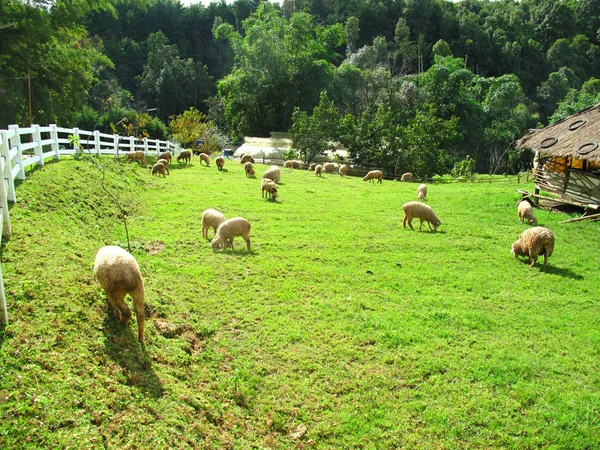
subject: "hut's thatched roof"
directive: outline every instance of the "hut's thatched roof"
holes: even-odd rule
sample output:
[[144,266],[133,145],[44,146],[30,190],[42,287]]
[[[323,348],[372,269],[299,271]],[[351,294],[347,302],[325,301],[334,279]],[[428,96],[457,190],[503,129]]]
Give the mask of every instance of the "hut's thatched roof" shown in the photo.
[[529,148],[551,157],[570,157],[589,160],[600,161],[600,103],[555,123],[543,129],[532,131],[518,141],[517,146],[522,149]]

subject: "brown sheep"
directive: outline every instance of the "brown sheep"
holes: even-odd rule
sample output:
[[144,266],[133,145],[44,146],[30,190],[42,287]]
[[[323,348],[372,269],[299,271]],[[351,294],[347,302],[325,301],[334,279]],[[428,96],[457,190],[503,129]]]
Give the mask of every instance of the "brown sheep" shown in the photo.
[[166,177],[165,171],[167,166],[163,165],[160,161],[153,165],[151,173],[152,176],[156,174],[158,175],[162,174],[164,178],[165,177]]
[[255,169],[254,171],[252,162],[249,161],[245,163],[244,166],[246,177],[255,177]]
[[334,171],[335,166],[334,163],[325,163],[323,166],[323,171],[326,173],[333,173]]
[[126,154],[128,160],[133,161],[139,161],[143,163],[145,163],[145,155],[144,151],[133,151],[135,152],[130,152]]
[[339,175],[343,177],[346,176],[348,167],[344,164],[339,167]]
[[316,176],[322,177],[323,166],[319,164],[315,166],[314,171]]
[[422,228],[422,224],[424,221],[428,223],[430,230],[436,230],[441,225],[441,221],[430,206],[416,201],[412,201],[404,204],[403,207],[404,214],[403,225],[406,228],[407,221],[410,228],[414,231],[412,224],[413,217],[420,219],[419,232]]
[[249,234],[251,227],[250,223],[245,218],[237,217],[224,221],[218,228],[216,233],[211,242],[211,247],[215,253],[220,249],[221,249],[225,246],[230,246],[233,250],[233,241],[236,236],[242,236],[246,243],[247,251],[251,251],[251,244]]
[[157,156],[157,160],[163,159],[167,160],[171,165],[172,159],[172,155],[170,151],[165,151]]
[[219,171],[221,171],[222,170],[224,166],[225,160],[223,156],[218,156],[215,160],[216,165]]
[[200,159],[200,164],[202,164],[202,162],[205,162],[207,167],[211,166],[210,165],[210,156],[205,153],[200,153],[199,157]]
[[369,172],[363,177],[363,181],[372,181],[376,179],[378,183],[382,183],[383,172],[380,170],[373,170]]
[[405,173],[401,176],[401,181],[404,182],[412,182],[414,178],[413,174],[409,172]]
[[552,255],[554,248],[554,235],[549,229],[542,227],[533,227],[526,230],[520,235],[519,239],[512,244],[511,252],[516,259],[519,256],[528,256],[531,262],[530,266],[533,267],[537,261],[537,257],[542,253],[544,256],[544,268],[546,267],[548,258]]
[[247,162],[255,163],[255,161],[253,157],[249,154],[244,154],[241,158],[240,162],[241,164],[245,164]]
[[180,153],[176,158],[177,162],[182,161],[185,163],[191,163],[192,152],[186,150],[181,152]]
[[267,199],[270,195],[273,200],[276,200],[278,195],[277,185],[271,180],[267,178],[263,178],[265,179],[262,179],[261,188],[261,192],[263,199],[265,196],[265,191],[267,196]]

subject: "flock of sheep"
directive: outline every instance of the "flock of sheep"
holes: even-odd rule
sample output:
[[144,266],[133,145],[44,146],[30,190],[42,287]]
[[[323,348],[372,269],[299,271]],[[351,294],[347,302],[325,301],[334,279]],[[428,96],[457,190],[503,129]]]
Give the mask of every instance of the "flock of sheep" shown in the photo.
[[[134,257],[119,246],[107,246],[101,248],[96,255],[94,270],[98,282],[105,291],[117,319],[127,324],[131,317],[131,311],[124,301],[125,296],[129,293],[133,299],[138,328],[138,342],[144,342],[144,286],[139,267]],[[518,203],[517,213],[522,223],[525,219],[533,227],[525,230],[513,244],[511,251],[515,258],[525,256],[530,258],[530,264],[533,268],[539,255],[544,255],[544,269],[554,248],[554,234],[546,228],[537,226],[537,221],[531,204],[525,199]],[[237,217],[227,220],[223,214],[215,209],[209,208],[202,213],[202,236],[207,240],[209,229],[213,228],[214,236],[210,244],[214,252],[227,247],[233,248],[233,240],[240,235],[246,243],[247,251],[251,251],[251,243],[249,235],[251,228],[249,221],[241,217]],[[403,205],[404,216],[403,227],[407,224],[413,230],[412,222],[414,218],[420,219],[419,231],[425,221],[433,232],[441,225],[441,221],[430,206],[425,203],[427,195],[427,184],[419,184],[417,191],[417,201],[409,201]],[[263,173],[261,184],[262,197],[277,199],[278,193],[277,185],[280,181],[281,173],[278,166],[272,166]],[[169,174],[168,168],[172,160],[172,154],[168,151],[159,155],[151,170],[152,175]],[[335,167],[333,163],[311,164],[308,169],[314,172],[316,176],[321,176],[323,171],[333,174]],[[255,177],[253,165],[255,161],[251,155],[245,154],[241,159],[247,177]],[[372,170],[364,176],[363,181],[373,181],[382,182],[383,174],[381,170]],[[300,160],[285,161],[284,168],[300,169],[305,166]],[[126,157],[133,161],[145,161],[144,152],[129,152]],[[190,164],[192,155],[191,151],[181,151],[176,159]],[[214,159],[218,169],[222,171],[225,160],[221,155]],[[210,157],[204,153],[200,153],[200,162],[210,166]],[[404,173],[400,181],[412,182],[414,178],[411,173]],[[346,176],[348,167],[344,164],[339,167],[338,172],[340,176]]]

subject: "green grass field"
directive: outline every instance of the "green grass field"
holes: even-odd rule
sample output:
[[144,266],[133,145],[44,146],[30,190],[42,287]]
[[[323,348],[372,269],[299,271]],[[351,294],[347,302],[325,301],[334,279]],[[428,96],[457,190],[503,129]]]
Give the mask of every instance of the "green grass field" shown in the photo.
[[[515,177],[497,183],[429,184],[428,203],[443,221],[438,232],[405,230],[402,226],[402,204],[416,199],[417,183],[384,182],[378,185],[351,178],[282,169],[279,203],[260,198],[260,175],[267,167],[256,163],[258,179],[247,179],[239,162],[227,161],[224,172],[199,165],[197,156],[190,167],[174,164],[167,179],[151,177],[148,169],[106,158],[106,183],[127,212],[132,251],[141,268],[146,288],[146,343],[137,343],[135,316],[126,328],[114,319],[92,271],[95,254],[102,245],[127,244],[118,209],[101,188],[102,172],[88,161],[64,160],[31,172],[17,190],[18,202],[10,210],[13,235],[1,250],[10,323],[0,334],[0,448],[207,448],[428,449],[537,448],[588,449],[600,447],[600,345],[599,224],[586,222],[557,224],[569,216],[536,209],[539,224],[553,230],[557,241],[546,272],[512,257],[509,248],[526,226],[517,219],[518,188]],[[235,249],[214,254],[201,233],[201,213],[215,207],[228,217],[243,216],[251,222],[252,253],[238,237]]]

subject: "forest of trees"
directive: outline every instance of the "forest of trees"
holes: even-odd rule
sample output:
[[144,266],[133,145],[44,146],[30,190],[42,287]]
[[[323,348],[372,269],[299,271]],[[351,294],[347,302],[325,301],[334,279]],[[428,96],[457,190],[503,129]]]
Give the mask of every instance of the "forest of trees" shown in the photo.
[[245,0],[183,7],[177,0],[79,0],[34,1],[0,0],[0,129],[10,124],[49,123],[164,138],[170,118],[195,108],[236,145],[245,136],[267,136],[272,131],[290,131],[298,153],[307,161],[336,141],[348,150],[353,161],[381,167],[390,172],[410,170],[420,175],[446,174],[459,162],[472,159],[478,172],[515,171],[528,159],[513,149],[513,142],[530,128],[540,127],[600,101],[600,2],[596,0],[494,0],[284,0],[282,4]]

